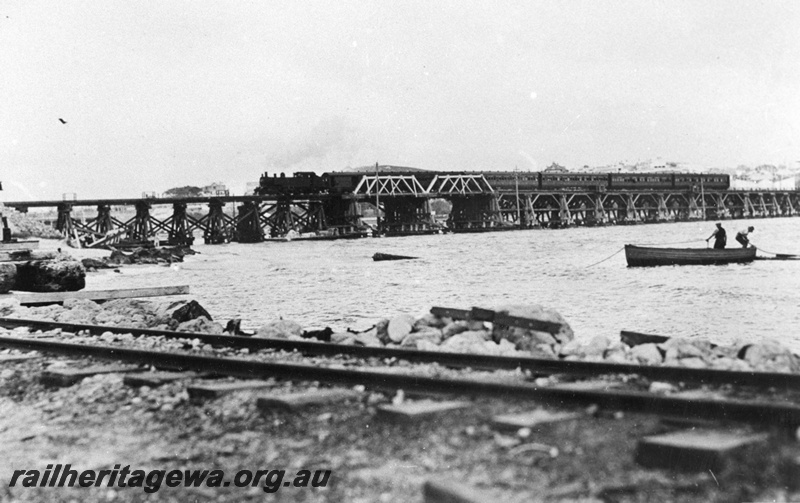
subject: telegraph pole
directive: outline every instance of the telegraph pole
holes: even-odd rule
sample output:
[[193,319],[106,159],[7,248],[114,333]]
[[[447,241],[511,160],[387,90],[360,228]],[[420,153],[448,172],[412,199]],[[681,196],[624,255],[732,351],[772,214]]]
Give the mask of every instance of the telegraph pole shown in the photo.
[[375,178],[376,200],[376,226],[379,236],[380,234],[380,226],[381,222],[380,217],[379,194],[380,190],[379,183],[379,166],[377,161],[375,167]]

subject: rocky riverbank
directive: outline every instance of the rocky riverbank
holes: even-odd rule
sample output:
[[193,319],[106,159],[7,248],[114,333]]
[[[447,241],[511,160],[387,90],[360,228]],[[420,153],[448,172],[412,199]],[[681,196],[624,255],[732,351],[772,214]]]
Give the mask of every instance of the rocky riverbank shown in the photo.
[[[405,315],[383,320],[365,332],[305,329],[291,320],[276,320],[260,327],[252,336],[331,342],[342,344],[404,348],[432,351],[500,355],[647,365],[657,365],[728,370],[800,373],[800,358],[776,340],[765,340],[739,345],[719,345],[701,338],[657,338],[658,342],[648,342],[648,338],[617,340],[599,336],[586,340],[576,339],[566,320],[554,311],[538,306],[502,306],[496,310],[502,313],[560,323],[562,329],[556,334],[477,321],[454,320],[429,313],[419,317]],[[132,299],[119,299],[100,304],[89,300],[70,300],[61,305],[25,307],[13,300],[0,300],[0,315],[10,317],[49,320],[61,322],[170,330],[214,334],[239,334],[240,320],[229,320],[224,326],[213,318],[197,301],[185,299],[152,300]]]
[[[117,464],[168,470],[219,468],[230,474],[242,469],[287,468],[287,475],[302,469],[331,469],[331,484],[324,490],[287,489],[271,500],[261,488],[161,488],[159,501],[282,501],[325,502],[422,501],[421,489],[426,480],[451,481],[486,491],[485,501],[590,501],[791,501],[784,470],[798,450],[787,448],[785,437],[777,434],[732,466],[709,473],[686,474],[647,469],[636,463],[637,441],[643,437],[675,430],[655,417],[589,407],[568,409],[572,418],[537,428],[499,429],[492,419],[499,415],[549,411],[538,403],[506,400],[501,397],[464,398],[471,407],[427,422],[406,424],[380,419],[376,407],[408,401],[401,390],[365,392],[364,385],[352,388],[363,395],[356,401],[290,412],[260,410],[252,393],[241,392],[206,401],[190,397],[189,386],[237,382],[198,375],[154,387],[126,385],[122,373],[94,375],[68,388],[50,388],[40,379],[46,371],[93,366],[96,360],[47,356],[0,368],[0,453],[5,461],[0,476],[9,481],[13,469],[43,469],[47,464],[70,463],[78,469],[110,469]],[[362,333],[307,330],[289,320],[277,320],[260,327],[255,336],[331,340],[342,343],[479,352],[503,346],[516,354],[575,360],[636,361],[653,365],[695,365],[693,358],[710,363],[721,354],[756,369],[746,356],[760,346],[724,347],[687,339],[609,341],[601,337],[579,342],[567,325],[555,335],[479,322],[460,321],[428,315],[387,319]],[[11,300],[0,301],[0,316],[211,333],[226,331],[198,302],[183,297],[155,300],[123,299],[101,303],[79,300],[44,307],[24,307]],[[296,361],[319,366],[356,366],[453,378],[445,370],[483,379],[531,380],[526,372],[491,373],[375,359],[307,358],[296,352],[212,347],[193,340],[106,333],[98,336],[54,330],[34,334],[21,327],[6,335],[16,337],[51,337],[73,343],[210,354],[257,360]],[[54,488],[0,486],[0,500],[32,502],[64,497],[58,501],[145,501],[146,495],[137,487]],[[273,394],[304,393],[320,390],[320,383],[270,378],[264,391]],[[683,385],[633,379],[623,382],[630,389],[669,393],[691,390]],[[543,307],[505,307],[507,313],[545,316]],[[557,384],[559,376],[534,379],[537,388]],[[749,427],[731,429],[741,437],[755,434]],[[19,351],[0,348],[0,355],[19,355]],[[549,412],[563,414],[563,406]],[[550,321],[562,321],[550,312]]]

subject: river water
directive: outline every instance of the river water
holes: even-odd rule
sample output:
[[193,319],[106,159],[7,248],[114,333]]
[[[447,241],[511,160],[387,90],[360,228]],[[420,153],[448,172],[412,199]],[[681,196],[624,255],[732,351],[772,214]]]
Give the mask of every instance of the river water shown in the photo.
[[[455,234],[392,238],[370,238],[357,240],[270,242],[255,244],[197,245],[198,254],[173,267],[124,267],[120,273],[104,272],[90,275],[87,288],[126,288],[188,284],[193,294],[219,322],[242,317],[244,327],[253,328],[280,317],[297,321],[306,328],[365,328],[380,319],[403,313],[418,315],[435,306],[463,308],[538,303],[560,311],[581,340],[600,334],[615,338],[621,329],[675,336],[705,336],[716,342],[751,341],[774,336],[796,351],[800,351],[800,261],[768,260],[739,265],[627,268],[622,248],[625,243],[702,247],[714,228],[714,222],[678,223],[555,230],[532,230],[476,234]],[[724,222],[731,246],[736,245],[734,234],[750,224],[756,227],[752,242],[772,253],[800,253],[800,217]],[[417,260],[373,262],[371,256],[376,252],[415,256]]]

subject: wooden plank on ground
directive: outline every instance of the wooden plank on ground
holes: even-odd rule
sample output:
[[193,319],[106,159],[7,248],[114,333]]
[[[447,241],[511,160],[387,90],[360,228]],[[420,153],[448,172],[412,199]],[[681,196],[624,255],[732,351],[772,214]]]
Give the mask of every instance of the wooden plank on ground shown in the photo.
[[471,407],[471,402],[463,401],[454,401],[436,402],[423,400],[418,402],[405,402],[398,405],[386,405],[377,407],[377,415],[381,418],[396,422],[403,422],[408,423],[431,419],[441,415],[450,413]]
[[148,372],[129,374],[123,377],[123,383],[128,386],[137,387],[143,386],[156,387],[176,381],[201,377],[208,375],[195,372],[170,372],[158,371],[156,372]]
[[334,388],[335,389],[323,389],[315,391],[309,391],[287,394],[272,394],[259,396],[257,400],[257,407],[262,410],[279,410],[288,411],[297,410],[306,407],[318,406],[344,402],[357,399],[361,397],[361,393],[354,390]]
[[17,240],[9,242],[0,242],[0,252],[14,251],[21,250],[30,250],[39,248],[39,240],[21,240],[17,239]]
[[498,501],[494,496],[477,489],[461,481],[441,480],[427,480],[423,487],[423,499],[424,503],[475,503],[491,501]]
[[243,391],[258,391],[275,386],[275,381],[249,380],[244,381],[213,383],[201,383],[193,385],[187,387],[187,391],[192,399],[218,398],[226,394]]
[[9,363],[16,363],[33,359],[40,358],[39,354],[20,354],[16,355],[0,355],[0,364]]
[[11,298],[18,300],[21,305],[49,304],[60,303],[69,299],[84,299],[96,301],[129,298],[180,295],[189,294],[189,285],[180,285],[178,286],[104,290],[86,290],[71,292],[49,292],[45,293],[25,292],[13,292],[9,294],[0,295],[0,299]]
[[137,365],[114,364],[97,366],[78,369],[74,368],[61,368],[48,370],[43,373],[40,381],[45,385],[49,386],[64,387],[70,386],[80,381],[84,378],[100,374],[134,372],[142,369]]
[[704,472],[710,470],[719,471],[725,468],[731,461],[734,454],[742,449],[755,445],[765,443],[768,438],[768,434],[755,434],[745,435],[727,431],[711,430],[691,430],[646,437],[639,440],[636,453],[636,460],[639,464],[649,468],[659,468],[674,469],[682,471],[697,471]]
[[538,431],[543,426],[550,424],[579,420],[581,415],[577,413],[568,412],[550,411],[542,409],[535,410],[512,414],[508,414],[493,416],[492,421],[494,426],[499,429],[512,430],[518,430],[522,428],[530,428]]

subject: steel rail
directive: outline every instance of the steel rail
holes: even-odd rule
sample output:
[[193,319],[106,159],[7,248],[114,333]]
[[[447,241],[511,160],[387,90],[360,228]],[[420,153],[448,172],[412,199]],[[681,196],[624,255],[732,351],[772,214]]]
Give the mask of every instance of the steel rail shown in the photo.
[[514,384],[468,379],[445,379],[362,370],[332,368],[310,365],[254,361],[235,358],[224,358],[67,343],[46,340],[0,337],[0,346],[73,356],[79,355],[101,359],[143,364],[156,367],[199,371],[250,379],[274,377],[296,380],[316,381],[337,385],[364,385],[367,389],[390,390],[402,389],[408,392],[433,393],[492,397],[504,400],[517,399],[531,400],[554,405],[579,404],[595,404],[604,408],[693,419],[724,420],[795,427],[800,425],[800,406],[789,403],[756,401],[704,399],[666,396],[643,392],[580,390],[551,387],[538,387],[532,384]]
[[488,370],[526,370],[538,375],[566,374],[576,376],[594,376],[612,374],[635,374],[651,380],[716,385],[752,386],[761,388],[792,389],[800,390],[800,374],[771,372],[739,371],[662,366],[646,366],[631,364],[577,361],[523,357],[428,351],[413,349],[359,346],[284,339],[246,337],[123,327],[104,326],[9,318],[0,318],[0,326],[8,328],[19,327],[33,327],[44,330],[59,329],[72,332],[84,331],[94,335],[100,335],[105,332],[160,337],[171,339],[196,339],[211,346],[245,348],[252,350],[268,349],[300,352],[307,355],[326,356],[346,355],[356,358],[392,358],[420,363],[437,363],[446,367]]

